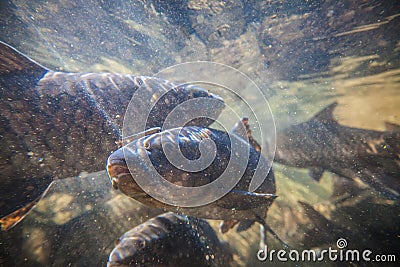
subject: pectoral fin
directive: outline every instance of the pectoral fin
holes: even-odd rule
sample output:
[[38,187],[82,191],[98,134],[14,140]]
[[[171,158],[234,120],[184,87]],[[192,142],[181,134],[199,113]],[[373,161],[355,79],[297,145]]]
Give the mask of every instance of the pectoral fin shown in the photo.
[[29,213],[37,204],[47,193],[49,189],[53,183],[51,183],[43,193],[33,201],[29,203],[23,207],[1,218],[0,219],[0,230],[3,231],[7,231],[12,228],[24,219]]
[[239,221],[237,220],[225,220],[221,222],[220,227],[220,231],[221,233],[225,233],[227,232],[235,226]]
[[256,221],[254,220],[244,219],[246,220],[240,220],[237,230],[237,232],[241,232],[246,230],[250,228]]
[[10,229],[20,222],[20,221],[24,219],[31,209],[38,203],[38,199],[36,199],[25,206],[4,217],[0,219],[0,226],[2,231],[6,231]]

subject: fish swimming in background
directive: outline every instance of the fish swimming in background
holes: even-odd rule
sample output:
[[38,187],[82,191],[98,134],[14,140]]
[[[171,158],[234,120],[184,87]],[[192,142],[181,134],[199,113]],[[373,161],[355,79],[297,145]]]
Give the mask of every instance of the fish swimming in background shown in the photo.
[[[1,229],[8,229],[21,219],[37,202],[53,180],[77,175],[82,171],[92,172],[101,170],[110,152],[116,149],[115,141],[121,138],[121,133],[123,118],[129,102],[136,91],[144,87],[153,100],[150,104],[155,104],[146,123],[147,128],[161,126],[169,112],[177,105],[187,100],[200,97],[217,100],[210,102],[212,115],[216,118],[225,106],[222,98],[199,87],[190,85],[178,85],[158,78],[125,74],[101,73],[69,73],[52,71],[30,59],[7,44],[0,42],[0,171],[1,175],[0,192],[0,217]],[[211,124],[213,120],[206,118],[199,118],[190,123],[205,125]],[[201,105],[191,105],[191,112],[199,113],[206,108]],[[135,107],[139,113],[142,107]]]
[[400,194],[400,131],[394,131],[399,128],[392,124],[387,124],[391,131],[378,131],[353,128],[341,125],[334,119],[332,113],[338,103],[333,103],[306,122],[291,126],[277,134],[277,145],[275,157],[275,162],[291,166],[309,169],[310,175],[314,180],[319,181],[324,171],[328,171],[349,179],[353,179],[357,177],[374,189],[383,197],[396,200]]
[[197,266],[201,267],[210,266],[216,267],[221,266],[229,266],[232,262],[232,254],[227,243],[220,241],[212,228],[205,220],[184,216],[169,212],[150,219],[125,233],[119,239],[115,247],[110,254],[107,267],[136,266],[163,266],[167,267],[184,266]]
[[[244,119],[241,124],[237,124],[233,130],[233,134],[211,128],[195,126],[188,126],[171,129],[139,138],[122,147],[110,155],[107,162],[107,171],[114,187],[126,195],[148,206],[168,211],[178,212],[187,215],[201,218],[223,220],[220,229],[223,234],[238,223],[238,231],[246,230],[256,222],[260,223],[261,235],[260,247],[264,247],[265,240],[267,231],[284,244],[274,232],[266,223],[267,212],[276,197],[276,189],[274,175],[272,170],[263,174],[266,178],[259,188],[254,192],[248,192],[249,185],[254,175],[258,163],[265,164],[265,158],[251,145],[246,141],[248,132],[237,130],[238,125],[246,126],[248,120]],[[238,183],[225,195],[219,199],[208,204],[196,207],[177,207],[160,201],[147,194],[136,182],[134,177],[145,177],[153,182],[146,161],[148,156],[152,165],[163,178],[173,184],[185,187],[196,187],[208,184],[218,179],[225,171],[229,172],[233,180],[238,173],[237,155],[232,155],[231,143],[239,146],[241,150],[249,150],[249,156],[246,168]],[[216,146],[216,152],[215,157],[210,165],[201,171],[192,172],[177,168],[169,161],[165,154],[162,146],[166,144],[162,140],[168,140],[178,146],[183,155],[188,159],[193,160],[200,157],[199,143],[208,139],[212,140]],[[161,190],[159,184],[155,182],[151,190]],[[170,195],[174,192],[166,192],[162,194]],[[229,161],[233,161],[232,166],[228,167]],[[216,194],[211,189],[208,194]],[[185,195],[189,199],[196,196]]]

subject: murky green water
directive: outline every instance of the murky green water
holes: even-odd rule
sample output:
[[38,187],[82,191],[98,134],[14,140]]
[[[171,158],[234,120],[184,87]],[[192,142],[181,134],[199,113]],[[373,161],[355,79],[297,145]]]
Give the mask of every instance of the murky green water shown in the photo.
[[[304,122],[330,103],[339,102],[333,116],[340,124],[356,128],[385,131],[385,122],[400,124],[400,5],[395,1],[249,1],[131,1],[16,1],[1,2],[0,40],[8,43],[49,68],[70,72],[110,72],[152,75],[174,64],[199,60],[223,63],[238,69],[255,81],[268,98],[278,131],[297,123]],[[1,236],[0,263],[6,266],[18,265],[25,266],[81,266],[105,264],[114,242],[122,233],[154,216],[158,212],[113,191],[103,170],[98,170],[103,172],[79,178],[71,178],[58,181],[48,194],[21,224]],[[371,248],[375,253],[397,254],[400,243],[400,213],[398,202],[379,198],[370,188],[341,201],[334,201],[335,185],[343,183],[342,190],[347,191],[366,186],[343,181],[326,171],[319,183],[312,180],[306,170],[274,164],[278,197],[268,215],[268,223],[290,247],[299,249],[335,247],[337,238],[347,238],[349,248],[360,249]],[[259,237],[258,225],[240,234],[233,231],[218,237],[230,243],[234,254],[234,266],[265,266],[269,264],[258,261],[256,256]],[[281,245],[269,236],[270,248],[280,249]],[[342,266],[351,264],[325,261],[326,266]],[[252,107],[261,114],[265,107],[260,104]],[[219,221],[210,221],[214,229],[218,229]],[[354,262],[355,267],[366,264]],[[314,265],[302,262],[299,266]],[[293,262],[284,265],[296,266]]]

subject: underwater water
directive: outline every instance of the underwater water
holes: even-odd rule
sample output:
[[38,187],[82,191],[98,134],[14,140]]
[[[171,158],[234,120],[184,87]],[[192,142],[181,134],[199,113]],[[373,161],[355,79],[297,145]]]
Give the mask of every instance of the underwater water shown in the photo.
[[[225,64],[239,70],[253,80],[267,98],[275,122],[279,148],[279,136],[289,127],[307,121],[330,104],[337,102],[332,116],[340,126],[372,131],[396,132],[400,123],[400,4],[396,1],[373,1],[351,0],[327,1],[195,1],[160,1],[156,0],[132,1],[22,1],[17,0],[0,2],[0,40],[12,46],[49,69],[66,72],[122,73],[151,76],[175,64],[198,61],[208,61]],[[273,166],[278,196],[267,213],[267,223],[290,248],[299,251],[308,250],[338,249],[338,240],[343,239],[348,243],[344,248],[362,251],[371,250],[373,255],[386,255],[387,262],[343,261],[326,258],[322,261],[260,261],[257,257],[260,235],[257,223],[246,231],[238,232],[234,228],[223,235],[217,231],[221,220],[208,220],[220,240],[228,242],[232,256],[230,266],[265,266],[269,264],[291,266],[395,266],[400,259],[400,212],[399,201],[385,197],[356,175],[347,178],[326,168],[319,182],[311,178],[307,168],[274,161]],[[105,266],[117,239],[125,232],[157,215],[163,211],[145,206],[113,189],[105,170],[105,160],[112,150],[98,156],[97,164],[104,167],[87,174],[88,169],[73,169],[80,176],[67,175],[56,181],[44,197],[24,220],[8,231],[0,231],[0,266]],[[339,127],[338,139],[327,139],[325,143],[338,142],[317,150],[309,150],[312,141],[306,138],[292,146],[304,152],[305,157],[326,151],[317,164],[329,165],[341,172],[346,164],[373,169],[363,157],[348,156],[335,166],[334,155],[345,149],[358,153],[349,131]],[[395,159],[389,158],[373,173],[384,173],[390,164],[398,166],[391,170],[393,188],[399,184],[400,150]],[[250,108],[262,117],[269,116],[265,104],[244,87],[242,93],[256,102]],[[269,234],[267,240],[269,250],[283,250],[283,245]],[[210,76],[222,75],[221,81],[241,83],[239,78],[210,72]],[[239,100],[228,95],[223,97],[227,104],[241,108]],[[221,114],[221,120],[233,126],[236,121],[227,112]],[[75,151],[67,152],[68,161],[80,160]],[[0,205],[12,201],[0,196]],[[255,130],[254,135],[256,141],[263,134]],[[0,153],[6,153],[6,148],[2,146]],[[298,137],[305,133],[299,130]],[[176,79],[185,80],[185,76]]]

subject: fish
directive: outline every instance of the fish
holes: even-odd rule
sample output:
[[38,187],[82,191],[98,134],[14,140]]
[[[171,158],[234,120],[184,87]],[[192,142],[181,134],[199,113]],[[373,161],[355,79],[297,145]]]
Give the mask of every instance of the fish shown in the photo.
[[135,266],[202,266],[230,266],[233,260],[232,253],[228,244],[219,240],[215,232],[206,220],[200,219],[168,212],[152,218],[128,231],[121,236],[117,242],[117,244],[110,254],[107,265],[108,267]]
[[397,128],[387,122],[390,131],[379,131],[355,128],[341,125],[334,119],[333,112],[338,102],[334,102],[305,122],[291,126],[284,130],[277,133],[277,145],[274,161],[285,165],[308,169],[310,175],[314,180],[319,181],[326,170],[345,178],[353,180],[358,178],[373,189],[381,196],[388,199],[398,199],[400,192],[400,132],[392,129]]
[[[105,73],[72,73],[53,71],[41,65],[7,44],[0,41],[0,169],[1,175],[0,198],[0,222],[2,231],[9,229],[25,215],[43,195],[54,180],[77,175],[82,172],[94,172],[104,169],[104,164],[109,154],[117,148],[115,141],[120,139],[124,116],[134,92],[146,92],[151,101],[142,105],[154,105],[149,114],[145,127],[149,128],[161,126],[167,115],[179,104],[191,99],[198,98],[213,99],[210,118],[217,117],[224,107],[224,102],[221,97],[197,86],[177,83],[154,77],[127,74]],[[201,117],[187,124],[208,125],[212,123],[213,119]],[[200,104],[191,106],[191,112],[200,113],[206,108]],[[140,114],[143,107],[132,107]]]
[[[261,232],[260,247],[264,247],[266,236],[268,232],[280,241],[285,244],[266,223],[267,211],[277,196],[274,174],[272,170],[266,173],[264,182],[253,192],[248,192],[248,188],[259,162],[267,165],[265,158],[252,146],[246,140],[248,132],[244,130],[238,132],[237,125],[232,129],[233,134],[207,127],[193,126],[178,127],[141,137],[122,147],[110,155],[107,161],[107,171],[114,188],[126,195],[150,207],[206,219],[223,220],[219,231],[224,233],[239,223],[237,231],[245,231],[257,221],[260,225]],[[145,159],[148,157],[156,170],[166,181],[184,187],[199,187],[216,181],[227,168],[229,161],[237,161],[237,155],[231,156],[231,142],[240,146],[240,150],[249,150],[248,162],[244,172],[239,178],[238,182],[226,195],[208,204],[194,207],[188,207],[177,204],[172,205],[156,199],[151,196],[142,189],[135,180],[139,177],[144,177],[152,182],[153,178],[149,175],[150,171]],[[199,144],[206,139],[215,142],[215,158],[204,170],[192,172],[175,167],[166,156],[163,149],[163,139],[180,146],[183,156],[192,160],[200,157]],[[153,192],[162,190],[157,181],[150,188]],[[232,180],[238,175],[237,166],[230,170]],[[205,198],[218,192],[211,188],[206,194],[200,197]],[[246,129],[247,120],[243,118],[241,125],[242,129]],[[160,194],[170,195],[175,193],[166,191]],[[194,195],[185,195],[184,198],[194,198]]]

